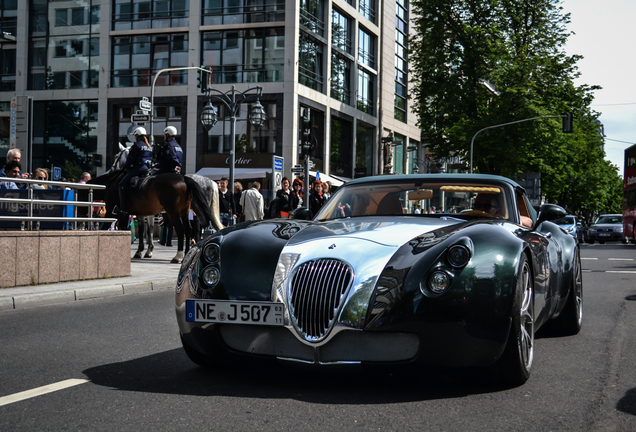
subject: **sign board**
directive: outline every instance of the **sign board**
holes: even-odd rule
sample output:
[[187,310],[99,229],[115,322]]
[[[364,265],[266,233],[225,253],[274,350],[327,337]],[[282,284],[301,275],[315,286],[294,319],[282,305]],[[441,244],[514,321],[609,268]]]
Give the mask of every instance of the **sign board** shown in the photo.
[[149,122],[150,120],[150,116],[147,114],[133,114],[131,117],[131,122],[134,123],[142,123]]
[[149,111],[152,109],[152,105],[150,101],[145,97],[144,97],[140,100],[139,105],[140,110]]
[[304,167],[299,165],[297,165],[293,167],[292,166],[291,171],[293,173],[303,173],[304,171]]
[[61,167],[55,167],[54,165],[52,172],[53,170],[52,180],[59,180],[62,172]]
[[283,166],[284,158],[280,156],[273,155],[272,166],[272,188],[274,192],[282,188]]
[[22,158],[21,162],[23,171],[28,172],[32,171],[31,163],[32,153],[31,155],[32,139],[32,116],[33,98],[29,96],[13,96],[10,101],[9,136],[9,148],[16,148],[22,151]]

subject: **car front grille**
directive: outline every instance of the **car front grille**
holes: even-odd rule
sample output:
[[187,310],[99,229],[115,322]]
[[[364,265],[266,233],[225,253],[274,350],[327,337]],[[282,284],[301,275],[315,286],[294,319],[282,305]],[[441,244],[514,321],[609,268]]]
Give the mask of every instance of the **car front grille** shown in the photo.
[[297,269],[292,279],[290,291],[291,318],[296,328],[300,330],[302,337],[306,340],[315,342],[320,340],[327,335],[337,313],[341,306],[353,279],[353,273],[349,265],[339,260],[333,259],[319,259],[301,264]]

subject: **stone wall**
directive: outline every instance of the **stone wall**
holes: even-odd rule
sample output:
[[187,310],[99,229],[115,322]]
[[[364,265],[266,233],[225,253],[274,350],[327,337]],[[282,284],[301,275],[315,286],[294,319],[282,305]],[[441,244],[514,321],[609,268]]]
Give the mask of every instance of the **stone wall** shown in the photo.
[[130,246],[130,231],[0,231],[0,254],[2,261],[0,265],[0,287],[9,287],[90,279],[129,276],[131,271]]

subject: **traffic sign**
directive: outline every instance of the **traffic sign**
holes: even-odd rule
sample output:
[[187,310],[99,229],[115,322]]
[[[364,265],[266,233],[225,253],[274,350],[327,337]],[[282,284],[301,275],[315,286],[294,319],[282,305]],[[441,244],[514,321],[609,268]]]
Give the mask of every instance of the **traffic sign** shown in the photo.
[[131,122],[134,123],[142,123],[147,122],[150,120],[150,116],[147,114],[133,114],[131,117]]
[[304,172],[305,167],[298,165],[295,166],[291,168],[291,172],[296,173],[300,173]]
[[140,100],[139,104],[139,108],[142,110],[149,111],[152,109],[152,105],[150,101],[145,97],[143,97],[142,100]]

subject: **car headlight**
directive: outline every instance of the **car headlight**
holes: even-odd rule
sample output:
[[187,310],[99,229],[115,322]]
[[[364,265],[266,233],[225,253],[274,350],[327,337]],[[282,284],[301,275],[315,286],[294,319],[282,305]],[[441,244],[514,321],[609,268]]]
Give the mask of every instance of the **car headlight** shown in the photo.
[[209,266],[204,269],[202,276],[202,280],[206,287],[212,288],[218,284],[220,280],[220,272],[218,268],[213,266]]
[[598,230],[594,227],[592,227],[589,229],[589,231],[594,233]]
[[214,243],[208,243],[205,247],[203,251],[203,256],[206,261],[210,263],[215,263],[219,262],[220,254],[220,249],[218,244]]
[[456,268],[460,268],[465,266],[469,261],[471,257],[470,250],[466,246],[462,245],[454,245],[449,248],[447,253],[447,257],[449,264]]
[[429,276],[428,281],[428,288],[430,292],[434,294],[439,295],[443,293],[450,287],[451,279],[449,275],[445,272],[439,270],[434,272]]
[[619,226],[621,227],[616,227],[615,230],[615,232],[621,232],[622,234],[623,230],[623,226]]

